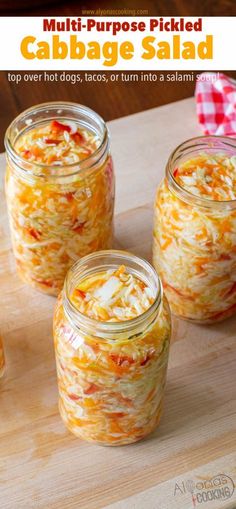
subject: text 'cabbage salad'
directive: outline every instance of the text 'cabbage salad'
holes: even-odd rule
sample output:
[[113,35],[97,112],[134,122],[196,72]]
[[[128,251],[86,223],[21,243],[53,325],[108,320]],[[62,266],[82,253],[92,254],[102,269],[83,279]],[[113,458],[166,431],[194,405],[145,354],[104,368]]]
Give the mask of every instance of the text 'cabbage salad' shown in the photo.
[[[236,156],[230,156],[220,153],[213,154],[203,153],[187,160],[174,169],[173,178],[178,185],[193,196],[205,199],[200,205],[187,203],[183,197],[172,189],[167,179],[163,180],[157,192],[154,217],[154,236],[153,257],[154,265],[161,276],[168,300],[174,313],[188,319],[208,322],[225,319],[236,311],[236,207],[232,206],[236,196]],[[217,207],[218,202],[226,202],[222,206]]]
[[[9,160],[6,178],[6,190],[13,244],[18,270],[23,279],[39,289],[51,294],[57,294],[62,287],[65,275],[69,267],[79,258],[91,252],[111,247],[114,198],[114,183],[112,163],[109,152],[101,163],[93,164],[93,168],[80,169],[79,165],[95,154],[101,144],[99,137],[87,129],[81,127],[74,121],[54,120],[37,127],[29,127],[15,142],[14,149],[22,159],[23,174],[15,169]],[[66,168],[67,176],[61,174]]]
[[85,316],[94,320],[94,332],[90,334],[77,330],[66,317],[61,298],[59,299],[54,318],[54,334],[60,399],[59,404],[61,416],[69,430],[82,439],[108,445],[118,445],[127,444],[141,439],[155,428],[160,418],[167,366],[170,335],[170,320],[168,303],[164,298],[155,321],[141,333],[131,338],[127,336],[121,339],[107,340],[96,337],[96,324],[103,322],[110,323],[127,322],[145,313],[153,303],[155,296],[152,288],[128,271],[124,265],[119,268],[93,274],[80,281],[71,293],[70,300],[74,307]]

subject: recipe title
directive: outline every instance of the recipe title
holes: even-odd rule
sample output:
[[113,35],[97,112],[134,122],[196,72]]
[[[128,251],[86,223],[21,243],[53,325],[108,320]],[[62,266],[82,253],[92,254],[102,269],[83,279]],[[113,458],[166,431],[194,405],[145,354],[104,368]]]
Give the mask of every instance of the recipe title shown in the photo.
[[[23,57],[28,60],[63,60],[67,59],[78,60],[101,61],[103,66],[112,67],[116,65],[119,59],[127,61],[137,57],[143,60],[193,60],[197,59],[206,60],[213,60],[213,34],[207,34],[203,37],[191,40],[191,33],[198,33],[203,31],[203,21],[201,17],[191,22],[186,18],[139,18],[134,21],[121,18],[114,18],[110,21],[104,21],[99,18],[67,18],[63,20],[54,18],[43,18],[43,32],[50,33],[50,40],[41,40],[33,34],[26,35],[21,41],[20,50]],[[140,33],[144,35],[140,39],[135,36]],[[124,41],[124,34],[130,34],[129,40],[126,36]],[[163,32],[169,36],[163,37]],[[96,38],[92,39],[95,34]]]

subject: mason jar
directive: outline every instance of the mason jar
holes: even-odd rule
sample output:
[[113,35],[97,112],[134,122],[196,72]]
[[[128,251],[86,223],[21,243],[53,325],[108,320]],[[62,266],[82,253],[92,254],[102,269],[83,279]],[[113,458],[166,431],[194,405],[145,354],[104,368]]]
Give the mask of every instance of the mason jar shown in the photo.
[[4,355],[3,344],[1,336],[0,337],[0,379],[2,375],[3,375],[5,367],[5,360]]
[[176,148],[169,158],[166,168],[166,174],[157,191],[154,210],[153,263],[161,278],[172,312],[180,317],[193,321],[211,323],[228,317],[236,312],[236,140],[224,137],[204,136],[186,141]]
[[76,260],[93,251],[110,248],[112,243],[114,196],[114,178],[112,161],[110,153],[108,132],[105,122],[97,113],[82,105],[68,102],[53,102],[38,105],[26,110],[15,119],[6,131],[5,142],[7,161],[6,184],[6,193],[13,247],[18,271],[23,280],[38,289],[50,294],[56,295],[62,287],[67,270]]
[[[141,439],[154,430],[160,420],[166,376],[171,328],[169,307],[163,292],[160,280],[156,272],[148,262],[124,251],[107,250],[89,255],[77,262],[69,271],[66,277],[64,287],[57,303],[54,318],[54,336],[59,394],[59,408],[61,416],[67,428],[79,438],[104,445],[119,445],[128,444]],[[125,298],[129,299],[130,285],[134,285],[133,294],[135,309],[128,309]],[[118,288],[123,298],[111,294],[119,279],[125,283]],[[150,303],[142,313],[143,303],[147,295],[152,295]],[[75,293],[78,299],[84,299],[83,313],[76,303]],[[98,309],[98,319],[94,319],[93,312]],[[142,289],[135,293],[135,283]],[[101,295],[101,300],[96,301],[94,295]],[[111,317],[113,312],[117,313],[115,319]]]

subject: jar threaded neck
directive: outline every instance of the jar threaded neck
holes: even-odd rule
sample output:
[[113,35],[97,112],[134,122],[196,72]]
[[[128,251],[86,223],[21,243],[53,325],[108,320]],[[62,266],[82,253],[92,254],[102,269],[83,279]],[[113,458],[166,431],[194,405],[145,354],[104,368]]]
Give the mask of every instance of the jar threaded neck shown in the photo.
[[[156,272],[148,262],[128,252],[116,250],[109,250],[93,253],[76,262],[69,271],[66,277],[62,294],[64,311],[71,325],[83,332],[97,336],[101,339],[106,340],[120,340],[130,338],[142,334],[157,318],[161,307],[163,292],[161,282]],[[72,292],[80,281],[93,274],[106,270],[116,269],[121,265],[125,265],[130,273],[141,279],[147,284],[151,285],[155,296],[153,304],[142,314],[132,319],[120,322],[101,322],[84,315],[74,306],[70,298]]]

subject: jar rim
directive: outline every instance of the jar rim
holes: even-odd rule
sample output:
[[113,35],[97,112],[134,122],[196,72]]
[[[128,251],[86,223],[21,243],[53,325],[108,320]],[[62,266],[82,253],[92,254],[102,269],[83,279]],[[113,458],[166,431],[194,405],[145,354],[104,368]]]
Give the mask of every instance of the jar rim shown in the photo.
[[218,144],[218,149],[221,149],[229,147],[236,149],[236,139],[231,137],[211,135],[205,135],[203,136],[193,137],[179,144],[171,153],[166,166],[166,177],[168,182],[172,188],[171,190],[180,198],[188,203],[188,204],[201,206],[201,207],[210,209],[212,208],[216,208],[220,210],[224,210],[236,208],[236,198],[232,200],[213,200],[198,196],[181,186],[174,177],[173,172],[173,167],[178,157],[184,155],[186,149],[190,149],[193,154],[198,147],[202,149],[207,148],[211,150],[216,150]]
[[[42,169],[57,170],[57,174],[47,174],[46,177],[55,178],[66,176],[67,177],[72,176],[87,169],[90,169],[99,162],[101,151],[105,150],[109,141],[109,133],[105,122],[100,115],[90,108],[79,103],[67,101],[51,101],[37,104],[26,109],[16,116],[10,124],[5,132],[4,143],[7,154],[10,158],[17,166],[19,170],[25,173],[29,173],[34,176],[41,178],[46,176],[31,171],[31,172],[22,167],[22,165],[33,168]],[[73,163],[65,164],[61,166],[55,164],[47,165],[46,163],[32,162],[27,161],[14,149],[14,140],[11,139],[11,131],[18,122],[24,119],[24,117],[37,112],[57,109],[59,110],[64,107],[69,108],[76,113],[78,111],[88,116],[88,118],[95,118],[100,125],[102,134],[100,143],[94,152],[81,161]],[[69,173],[63,174],[59,171],[63,169],[75,169],[77,170]],[[60,118],[64,118],[63,114],[56,116],[55,115],[49,118],[49,120]],[[30,127],[34,125],[33,121]],[[29,127],[26,123],[26,128]]]
[[[124,336],[126,339],[131,336],[135,336],[143,332],[143,327],[148,327],[157,317],[163,297],[163,289],[161,281],[157,273],[150,263],[143,259],[127,251],[110,249],[112,250],[103,250],[92,253],[78,260],[69,270],[66,276],[62,293],[62,299],[65,313],[71,324],[71,325],[84,332],[92,334],[91,331],[96,331],[96,336],[104,340],[118,338]],[[140,268],[140,272],[139,276],[142,280],[141,270],[144,269],[153,279],[153,285],[156,286],[155,299],[151,306],[144,312],[136,317],[129,320],[118,322],[102,322],[86,316],[76,308],[70,298],[71,289],[70,288],[70,279],[77,276],[77,281],[86,277],[86,268],[90,262],[98,262],[94,268],[93,273],[99,272],[102,268],[111,267],[117,268],[122,262],[126,265],[132,274],[131,263],[133,262]],[[110,259],[110,263],[98,265],[102,258]],[[111,263],[112,258],[117,258],[116,262]],[[120,258],[120,263],[117,262]],[[90,273],[87,270],[87,275]]]

